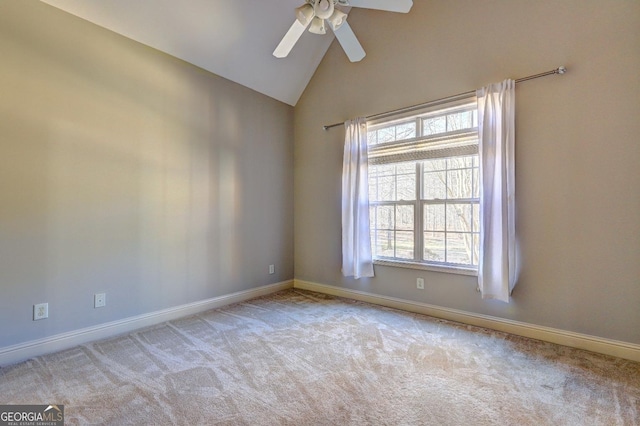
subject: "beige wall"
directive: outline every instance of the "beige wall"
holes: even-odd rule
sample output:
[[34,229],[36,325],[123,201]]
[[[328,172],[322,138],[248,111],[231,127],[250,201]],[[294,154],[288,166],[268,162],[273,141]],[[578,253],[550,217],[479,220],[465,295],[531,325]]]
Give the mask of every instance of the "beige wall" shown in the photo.
[[[34,0],[0,2],[0,290],[0,348],[19,343],[293,278],[293,108]],[[32,304],[49,302],[49,320],[32,322]],[[93,309],[93,293],[107,292],[107,307]],[[268,264],[276,265],[276,274],[268,275]]]
[[[363,291],[640,344],[640,119],[640,2],[627,0],[498,0],[416,0],[409,15],[363,10],[353,10],[349,19],[368,55],[361,63],[350,64],[337,43],[333,44],[295,110],[295,275],[298,279]],[[565,64],[570,73],[522,83],[517,88],[516,144],[517,230],[523,268],[511,304],[480,300],[473,277],[376,266],[376,279],[354,281],[340,275],[340,180],[343,132],[340,127],[324,133],[322,125],[453,95],[508,78],[518,78],[555,68]],[[425,291],[415,290],[416,277],[425,277]]]

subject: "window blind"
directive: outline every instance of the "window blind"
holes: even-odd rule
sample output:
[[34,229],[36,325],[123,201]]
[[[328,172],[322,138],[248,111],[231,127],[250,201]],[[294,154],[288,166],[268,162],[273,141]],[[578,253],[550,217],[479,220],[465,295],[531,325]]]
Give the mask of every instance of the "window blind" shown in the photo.
[[408,140],[370,147],[369,154],[369,163],[374,165],[424,160],[429,159],[478,154],[478,142],[477,131],[465,131],[434,137]]
[[412,111],[411,115],[402,115],[383,122],[371,122],[368,129],[369,163],[375,165],[397,163],[478,154],[477,116],[475,98],[467,98],[447,108],[427,109]]

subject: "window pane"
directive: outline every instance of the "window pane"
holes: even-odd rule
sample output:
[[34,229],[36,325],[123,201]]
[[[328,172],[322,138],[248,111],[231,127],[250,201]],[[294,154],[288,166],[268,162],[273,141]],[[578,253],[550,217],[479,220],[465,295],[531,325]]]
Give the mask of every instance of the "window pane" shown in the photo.
[[375,131],[368,131],[367,134],[367,144],[369,145],[373,145],[377,144],[377,132]]
[[471,204],[447,204],[446,209],[446,231],[471,232]]
[[479,263],[479,234],[473,234],[473,265],[478,265]]
[[370,177],[369,182],[369,200],[370,202],[377,201],[377,186],[375,181],[373,181]]
[[447,255],[446,255],[448,263],[464,264],[471,264],[472,250],[472,234],[452,233],[447,233],[446,238]]
[[416,176],[415,171],[410,174],[399,175],[397,179],[397,200],[415,200],[416,184]]
[[384,231],[378,230],[377,233],[375,243],[375,251],[377,256],[388,257],[394,257],[394,231]]
[[379,201],[393,201],[396,199],[395,194],[395,176],[392,175],[378,178],[377,199]]
[[467,156],[463,157],[465,163],[465,167],[471,168],[474,164],[474,157],[476,157],[476,155],[470,155],[472,156]]
[[372,253],[375,258],[377,255],[376,251],[376,247],[375,240],[376,242],[377,222],[377,217],[376,215],[377,207],[373,206],[369,206],[370,228],[370,240],[372,244]]
[[446,170],[447,164],[445,159],[434,159],[430,160],[427,160],[423,162],[424,164],[424,168],[425,172],[434,171]]
[[395,169],[394,168],[394,173],[401,174],[414,174],[415,176],[416,168],[416,163],[414,162],[407,162],[403,163],[398,163],[394,165]]
[[396,252],[395,256],[398,258],[407,259],[414,259],[414,235],[413,231],[396,231]]
[[369,201],[377,201],[377,166],[369,166],[368,174],[369,184]]
[[377,229],[386,230],[393,230],[395,221],[394,212],[394,206],[376,206],[376,221],[377,219],[376,227]]
[[395,140],[402,140],[416,137],[416,121],[412,121],[406,123],[400,124],[396,126],[396,133]]
[[479,232],[480,230],[480,210],[479,203],[474,203],[472,207],[473,219],[473,223],[472,221],[473,227],[473,232]]
[[393,164],[389,165],[390,164],[385,164],[383,165],[376,165],[375,167],[377,168],[379,176],[391,176],[395,174],[395,167]]
[[[480,194],[480,181],[479,168],[475,167],[473,170],[473,198],[479,198]],[[475,156],[475,160],[477,160],[478,156]]]
[[447,116],[447,131],[452,131],[472,128],[474,123],[472,111],[458,112],[460,113],[451,114]]
[[445,262],[445,234],[437,232],[424,232],[424,248],[423,259],[428,261]]
[[405,163],[384,165],[371,165],[369,169],[369,197],[371,202],[381,201],[416,200],[416,162]]
[[448,199],[465,198],[471,198],[473,194],[472,190],[473,188],[473,174],[472,169],[459,169],[457,170],[447,171]]
[[427,136],[446,132],[446,117],[440,116],[441,117],[429,118],[423,120],[423,135]]
[[423,223],[424,231],[445,231],[445,206],[442,204],[438,204],[434,205],[424,204],[424,218]]
[[369,165],[369,193],[370,201],[387,201],[395,199],[394,186],[394,182],[393,178],[394,174],[394,167],[387,165]]
[[378,143],[380,143],[391,142],[395,140],[395,126],[391,126],[389,127],[383,128],[378,130],[377,133]]
[[450,169],[456,169],[469,168],[473,166],[473,156],[457,156],[455,157],[451,157],[447,159],[447,167]]
[[414,231],[414,206],[410,205],[400,205],[396,207],[396,229],[401,230]]
[[[372,244],[372,254],[374,258],[378,256],[378,255],[376,252],[376,248],[377,248],[375,243],[376,241],[376,231],[374,228],[370,228],[370,240]],[[370,223],[373,223],[373,219],[372,222]]]
[[465,166],[464,157],[452,157],[446,159],[448,169],[452,169],[465,168]]
[[424,174],[424,192],[423,199],[429,200],[440,199],[446,199],[446,172],[428,172]]

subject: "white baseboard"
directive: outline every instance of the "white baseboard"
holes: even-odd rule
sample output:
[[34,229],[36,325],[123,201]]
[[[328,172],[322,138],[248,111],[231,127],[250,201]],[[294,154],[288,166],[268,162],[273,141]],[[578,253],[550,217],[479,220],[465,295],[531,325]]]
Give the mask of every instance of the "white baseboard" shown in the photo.
[[0,366],[12,364],[37,356],[66,349],[92,341],[130,332],[140,328],[145,327],[228,305],[241,302],[265,295],[292,288],[293,280],[281,282],[200,301],[123,319],[98,325],[68,332],[11,346],[0,348]]
[[640,345],[520,322],[447,308],[345,288],[299,280],[291,280],[234,293],[167,309],[68,332],[7,347],[0,348],[0,367],[41,355],[66,349],[84,343],[133,331],[140,328],[255,298],[293,287],[362,301],[370,303],[491,329],[562,345],[619,357],[640,362]]
[[422,314],[453,321],[495,330],[526,337],[622,358],[640,362],[640,345],[547,327],[453,309],[417,302],[323,284],[316,283],[295,279],[294,288],[308,290],[357,300],[379,305]]

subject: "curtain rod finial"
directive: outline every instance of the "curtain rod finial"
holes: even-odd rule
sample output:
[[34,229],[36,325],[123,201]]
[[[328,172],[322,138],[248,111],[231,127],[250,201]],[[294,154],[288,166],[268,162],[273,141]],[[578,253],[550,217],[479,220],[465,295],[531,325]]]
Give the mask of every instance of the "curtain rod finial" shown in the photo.
[[563,74],[567,72],[567,70],[565,66],[560,66],[556,71],[557,73],[562,75]]

